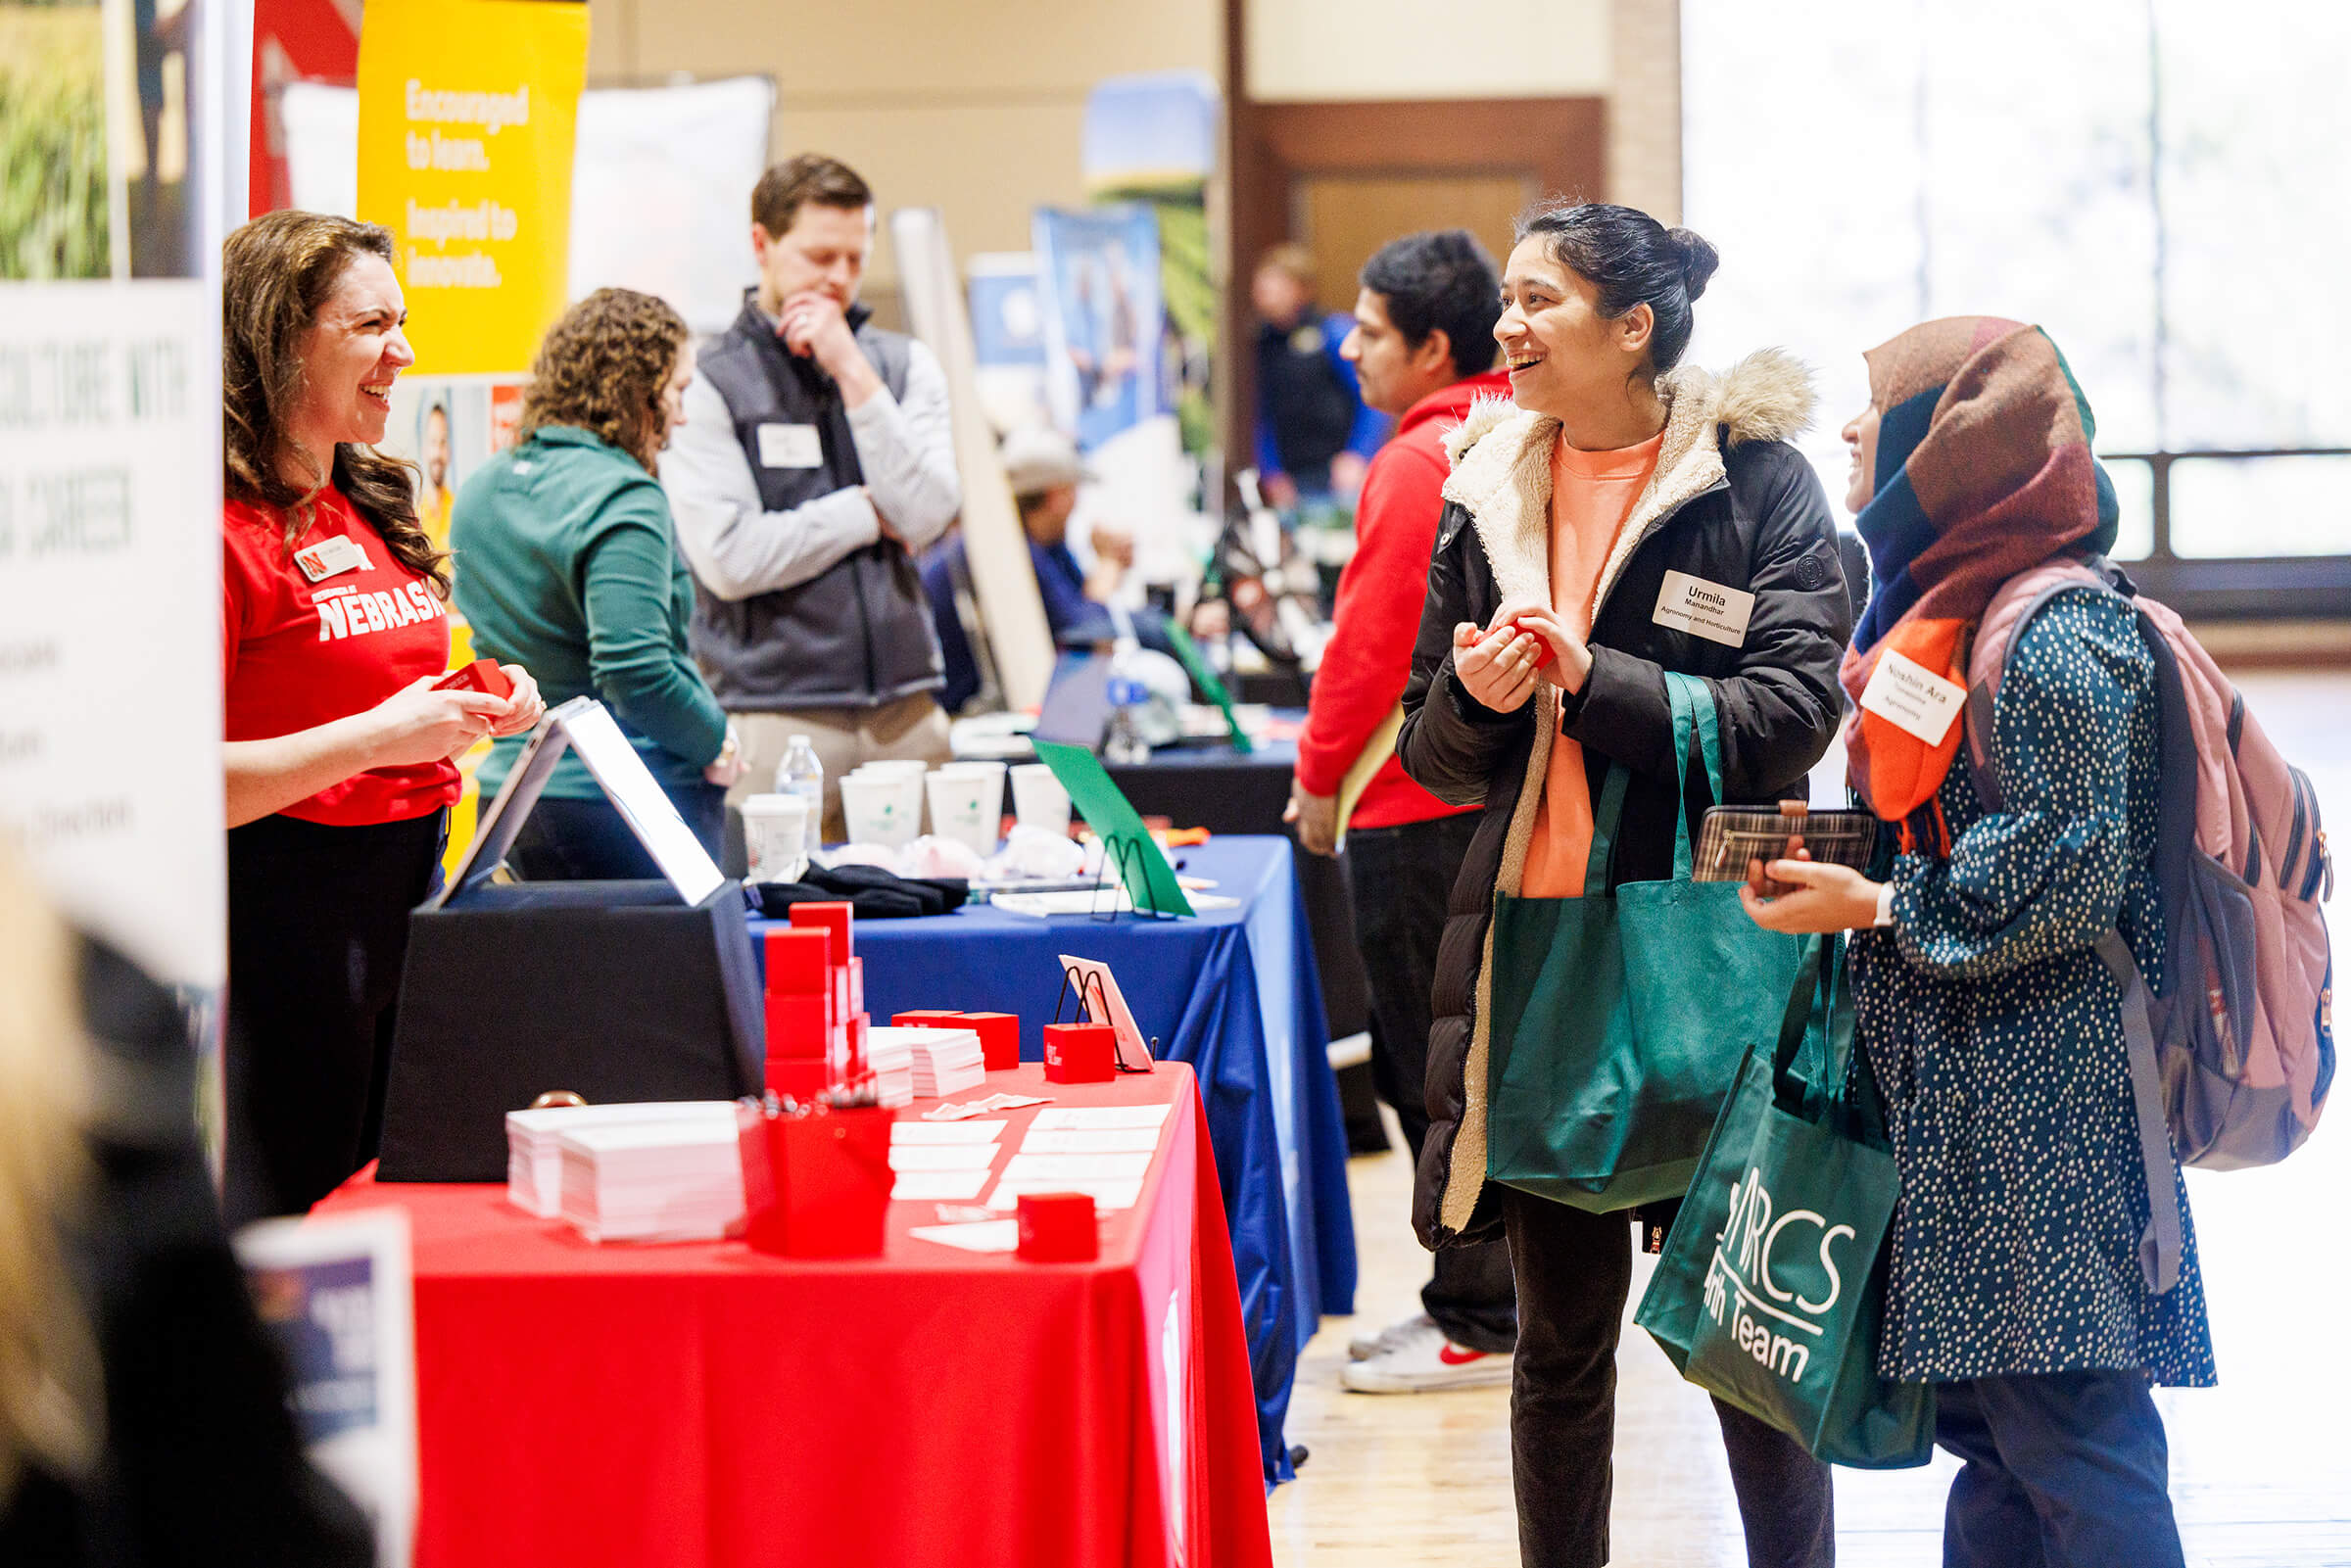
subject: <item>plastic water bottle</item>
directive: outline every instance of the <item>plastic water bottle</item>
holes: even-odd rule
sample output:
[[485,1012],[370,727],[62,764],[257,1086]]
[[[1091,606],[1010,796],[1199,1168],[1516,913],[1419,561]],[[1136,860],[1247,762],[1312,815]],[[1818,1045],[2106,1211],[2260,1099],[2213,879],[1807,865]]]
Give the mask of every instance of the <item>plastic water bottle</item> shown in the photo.
[[824,769],[815,752],[809,736],[803,734],[790,736],[788,749],[776,772],[774,786],[777,793],[799,796],[806,804],[805,847],[811,861],[822,844],[822,811],[824,800]]
[[1113,715],[1103,748],[1105,760],[1114,765],[1145,764],[1150,760],[1151,748],[1143,736],[1137,722],[1137,709],[1148,699],[1148,690],[1140,682],[1128,677],[1113,677],[1107,685],[1106,693],[1113,706]]

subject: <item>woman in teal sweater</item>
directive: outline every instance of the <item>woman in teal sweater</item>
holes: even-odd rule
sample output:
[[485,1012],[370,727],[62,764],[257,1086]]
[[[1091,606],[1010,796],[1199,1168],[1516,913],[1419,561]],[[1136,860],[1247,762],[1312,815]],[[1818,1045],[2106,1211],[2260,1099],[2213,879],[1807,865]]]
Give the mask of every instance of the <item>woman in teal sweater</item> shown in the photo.
[[[653,474],[658,454],[683,419],[682,399],[696,368],[689,329],[665,302],[631,290],[601,289],[575,305],[550,329],[537,357],[514,447],[486,462],[457,495],[451,521],[457,605],[470,620],[476,651],[532,668],[550,706],[585,694],[604,703],[696,836],[716,856],[723,825],[725,788],[741,774],[736,736],[687,650],[694,582],[677,549],[665,496]],[[659,872],[575,754],[562,758],[507,858],[526,879],[653,879]],[[485,793],[502,786],[523,745],[517,736],[496,743],[479,776]]]

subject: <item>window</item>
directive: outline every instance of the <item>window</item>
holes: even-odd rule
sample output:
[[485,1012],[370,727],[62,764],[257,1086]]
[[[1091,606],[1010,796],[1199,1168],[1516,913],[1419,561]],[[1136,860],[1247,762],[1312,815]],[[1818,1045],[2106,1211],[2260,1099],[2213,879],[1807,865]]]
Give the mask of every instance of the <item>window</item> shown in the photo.
[[1761,344],[1784,344],[1815,366],[1825,405],[1804,446],[1836,498],[1847,467],[1837,429],[1867,401],[1861,352],[1922,319],[1980,311],[2041,323],[2064,351],[2097,416],[2096,446],[2123,504],[2118,558],[2187,613],[2351,614],[2351,290],[2337,284],[2351,244],[2351,9],[2332,0],[1811,0],[1772,7],[1742,0],[1682,0],[1686,220],[1719,248],[1724,263],[1703,304],[1694,359],[1718,364]]

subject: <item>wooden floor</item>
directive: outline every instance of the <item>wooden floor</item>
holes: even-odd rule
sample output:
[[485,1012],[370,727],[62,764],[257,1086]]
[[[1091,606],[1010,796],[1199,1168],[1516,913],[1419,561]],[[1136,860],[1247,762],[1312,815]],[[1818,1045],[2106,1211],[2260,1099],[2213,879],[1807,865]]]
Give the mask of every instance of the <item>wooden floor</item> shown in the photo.
[[[2338,1331],[2337,1310],[2351,1314],[2351,1108],[2342,1108],[2291,1161],[2268,1170],[2188,1175],[2222,1379],[2219,1389],[2161,1394],[2173,1456],[2172,1491],[2191,1568],[2351,1568],[2351,1335]],[[1387,1398],[1343,1393],[1336,1382],[1350,1336],[1414,1310],[1428,1262],[1407,1227],[1410,1175],[1402,1153],[1356,1159],[1350,1166],[1362,1269],[1357,1318],[1327,1318],[1300,1365],[1288,1435],[1312,1452],[1298,1479],[1270,1498],[1275,1561],[1284,1565],[1511,1565],[1517,1557],[1510,1473],[1506,1389]],[[1716,1428],[1705,1397],[1680,1381],[1628,1313],[1620,1363],[1614,1561],[1632,1568],[1741,1568],[1745,1554]],[[2259,675],[2241,682],[2252,712],[2315,783],[2351,884],[2351,675]],[[1954,1462],[1943,1457],[1927,1470],[1837,1473],[1840,1562],[1864,1568],[1925,1568],[1940,1561],[1940,1509]],[[2334,905],[2336,949],[2351,965],[2351,897]],[[1649,1273],[1645,1259],[1633,1283],[1636,1302]]]

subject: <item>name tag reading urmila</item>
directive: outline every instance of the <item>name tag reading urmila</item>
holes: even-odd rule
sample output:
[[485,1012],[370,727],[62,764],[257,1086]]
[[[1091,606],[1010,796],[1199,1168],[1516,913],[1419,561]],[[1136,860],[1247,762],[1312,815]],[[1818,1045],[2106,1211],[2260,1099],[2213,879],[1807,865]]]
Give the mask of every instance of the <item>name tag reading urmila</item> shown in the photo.
[[1962,708],[1967,694],[1963,686],[1939,676],[1891,647],[1881,653],[1859,700],[1863,711],[1874,713],[1931,746],[1940,746]]
[[1754,594],[1677,571],[1665,572],[1653,617],[1653,623],[1669,627],[1735,648],[1743,645],[1754,603]]

